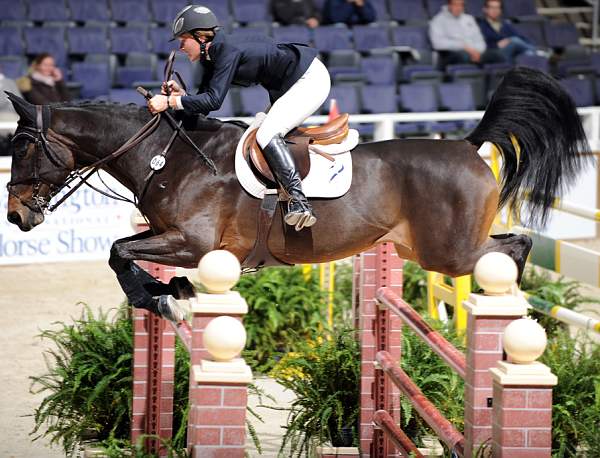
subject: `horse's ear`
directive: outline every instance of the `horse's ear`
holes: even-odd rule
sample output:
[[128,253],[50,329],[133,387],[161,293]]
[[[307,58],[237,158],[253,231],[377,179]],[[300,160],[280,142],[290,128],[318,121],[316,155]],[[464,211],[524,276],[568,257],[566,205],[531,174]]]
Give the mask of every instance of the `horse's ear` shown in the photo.
[[15,110],[20,117],[20,121],[26,124],[35,124],[35,106],[31,104],[22,98],[10,92],[5,91],[5,93],[12,104]]

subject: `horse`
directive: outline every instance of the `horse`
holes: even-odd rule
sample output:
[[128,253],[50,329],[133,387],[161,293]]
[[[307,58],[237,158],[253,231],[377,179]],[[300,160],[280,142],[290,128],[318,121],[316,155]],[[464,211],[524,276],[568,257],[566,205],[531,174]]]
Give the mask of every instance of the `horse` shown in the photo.
[[[454,277],[471,273],[478,258],[492,250],[508,254],[518,264],[520,278],[532,242],[528,236],[516,234],[488,235],[498,209],[507,204],[518,206],[528,199],[529,225],[544,225],[554,198],[566,190],[583,168],[589,148],[575,105],[555,79],[533,69],[518,68],[509,71],[491,98],[480,122],[463,140],[401,139],[362,143],[353,149],[353,183],[347,194],[335,199],[311,199],[319,219],[316,225],[296,233],[275,217],[267,245],[274,257],[287,264],[328,262],[357,254],[385,241],[393,243],[399,256],[417,262],[424,268]],[[152,117],[144,107],[98,102],[78,102],[49,105],[42,110],[12,94],[7,94],[20,117],[13,141],[12,165],[7,218],[25,232],[42,223],[51,198],[72,173],[102,160],[102,168],[124,185],[140,200],[136,204],[149,223],[149,230],[113,242],[109,262],[131,304],[166,316],[171,312],[162,299],[167,295],[184,298],[192,294],[188,280],[161,284],[134,263],[141,260],[193,269],[204,254],[214,249],[230,250],[241,262],[251,253],[257,234],[257,213],[262,201],[251,196],[239,185],[234,168],[234,152],[245,128],[238,123],[221,121],[200,115],[184,121],[193,127],[187,132],[206,157],[202,157],[178,135],[165,165],[148,180],[151,159],[166,145],[173,132],[169,123],[161,122],[154,133],[117,158],[109,156],[136,133]],[[490,142],[502,153],[503,163],[500,186],[477,150],[485,142]],[[207,164],[207,157],[216,166],[216,175]]]

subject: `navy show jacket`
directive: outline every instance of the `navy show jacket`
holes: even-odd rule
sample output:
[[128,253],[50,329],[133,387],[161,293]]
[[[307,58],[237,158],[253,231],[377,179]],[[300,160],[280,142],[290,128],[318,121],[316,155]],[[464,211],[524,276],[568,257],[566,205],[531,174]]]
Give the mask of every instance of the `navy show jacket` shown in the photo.
[[268,92],[272,104],[282,95],[304,74],[319,52],[315,49],[302,44],[290,43],[278,43],[266,36],[254,37],[236,37],[218,31],[208,49],[209,60],[201,60],[204,72],[198,94],[182,96],[181,102],[185,112],[189,114],[206,114],[220,108],[231,85],[247,86],[261,84]]

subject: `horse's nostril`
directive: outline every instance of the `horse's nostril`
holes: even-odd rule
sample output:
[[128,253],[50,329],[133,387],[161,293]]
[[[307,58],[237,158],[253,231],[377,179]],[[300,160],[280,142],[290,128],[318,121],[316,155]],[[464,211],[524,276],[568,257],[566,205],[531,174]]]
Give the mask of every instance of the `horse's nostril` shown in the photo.
[[19,214],[17,212],[13,211],[14,212],[9,212],[7,216],[8,221],[11,223],[18,225],[21,223],[21,219]]

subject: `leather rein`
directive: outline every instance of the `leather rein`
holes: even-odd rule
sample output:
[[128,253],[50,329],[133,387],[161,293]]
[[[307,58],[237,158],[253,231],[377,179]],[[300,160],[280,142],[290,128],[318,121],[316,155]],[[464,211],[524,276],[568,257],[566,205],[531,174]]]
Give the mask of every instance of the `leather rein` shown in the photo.
[[[143,189],[139,199],[134,196],[134,201],[119,194],[107,186],[98,175],[103,184],[110,190],[111,194],[99,189],[88,182],[89,178],[100,170],[102,166],[118,158],[138,145],[156,131],[163,116],[167,118],[174,131],[167,145],[161,154],[164,158],[178,134],[198,153],[206,165],[216,174],[216,168],[214,164],[198,147],[182,128],[182,122],[177,123],[169,112],[165,111],[158,113],[130,138],[114,152],[86,167],[88,173],[82,174],[79,169],[72,170],[52,148],[46,136],[47,128],[44,124],[44,109],[48,115],[48,121],[50,117],[50,110],[48,106],[36,105],[36,127],[21,126],[10,142],[14,142],[20,137],[28,137],[35,145],[35,156],[33,160],[33,172],[32,176],[19,180],[11,180],[7,185],[8,194],[18,199],[25,206],[33,211],[47,214],[52,212],[57,208],[80,187],[85,184],[101,194],[114,199],[129,202],[138,207],[144,196],[150,180],[156,170],[151,164],[152,171],[146,176]],[[45,178],[44,173],[40,173],[43,154],[55,166],[61,169],[70,171],[63,185],[58,185]],[[23,200],[13,189],[17,185],[33,182],[33,193],[30,201]],[[173,71],[175,52],[172,51],[165,65],[165,81],[169,81],[174,72],[185,90],[185,85],[178,73]],[[51,200],[66,187],[71,188],[57,202],[50,204]],[[49,187],[49,193],[45,196],[40,195],[40,189],[43,183]],[[139,87],[138,91],[148,99],[152,94]],[[79,181],[75,185],[70,186],[78,177]]]

